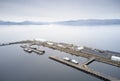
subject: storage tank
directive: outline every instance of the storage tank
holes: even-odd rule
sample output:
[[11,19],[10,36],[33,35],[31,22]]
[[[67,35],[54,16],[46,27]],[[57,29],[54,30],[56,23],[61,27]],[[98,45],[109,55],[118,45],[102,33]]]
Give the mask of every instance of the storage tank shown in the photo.
[[111,56],[111,60],[120,62],[120,57],[116,56]]

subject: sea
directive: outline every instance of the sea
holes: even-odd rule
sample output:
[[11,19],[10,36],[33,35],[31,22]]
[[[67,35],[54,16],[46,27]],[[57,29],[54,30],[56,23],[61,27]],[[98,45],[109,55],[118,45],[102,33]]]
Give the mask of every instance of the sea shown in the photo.
[[[45,50],[45,54],[41,55],[39,55],[35,53],[28,53],[24,51],[23,50],[20,46],[19,44],[17,45],[1,46],[0,49],[0,81],[104,81],[92,75],[91,75],[76,69],[53,60],[49,59],[49,56],[68,57],[74,59],[75,59],[81,63],[84,63],[87,59],[82,57],[78,57],[73,55],[56,50],[55,50],[45,47],[40,46],[40,49]],[[0,25],[0,43],[14,42],[24,40],[33,40],[37,38],[45,39],[49,41],[52,41],[60,43],[67,43],[76,45],[81,46],[85,46],[93,48],[95,48],[103,50],[108,50],[118,52],[120,52],[120,25],[116,25],[90,26],[75,26],[59,25],[52,24],[48,25]],[[94,70],[113,77],[120,79],[120,68],[110,65],[95,61],[88,65],[88,67]]]

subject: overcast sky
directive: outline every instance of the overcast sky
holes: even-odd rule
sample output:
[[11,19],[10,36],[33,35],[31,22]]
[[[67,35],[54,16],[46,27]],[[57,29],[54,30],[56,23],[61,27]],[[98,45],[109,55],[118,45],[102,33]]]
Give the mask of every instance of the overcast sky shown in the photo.
[[23,20],[46,21],[51,21],[68,20],[87,19],[115,19],[115,18],[119,19],[120,17],[120,0],[0,0],[0,20],[15,20],[19,21]]

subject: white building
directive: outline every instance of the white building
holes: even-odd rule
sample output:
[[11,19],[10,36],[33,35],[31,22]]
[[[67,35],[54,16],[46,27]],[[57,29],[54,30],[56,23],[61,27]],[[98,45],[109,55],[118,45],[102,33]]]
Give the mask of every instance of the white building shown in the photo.
[[53,45],[55,43],[49,42],[46,43],[49,45]]
[[80,51],[85,48],[83,46],[79,46],[75,49],[78,51]]
[[48,40],[37,38],[35,39],[33,40],[35,41],[46,42]]
[[116,56],[111,56],[111,60],[120,62],[120,57]]
[[61,44],[57,44],[58,47],[65,48],[65,46]]

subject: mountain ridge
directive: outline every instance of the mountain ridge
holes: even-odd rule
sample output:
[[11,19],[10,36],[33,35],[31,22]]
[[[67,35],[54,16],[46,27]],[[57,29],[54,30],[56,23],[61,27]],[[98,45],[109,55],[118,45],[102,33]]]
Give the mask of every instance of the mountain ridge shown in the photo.
[[9,21],[4,21],[0,20],[0,25],[45,25],[52,24],[65,25],[79,26],[90,25],[88,26],[101,25],[120,25],[120,19],[90,19],[82,20],[84,19],[79,20],[81,19],[77,20],[71,20],[65,21],[51,22],[40,22],[26,21],[19,22]]

